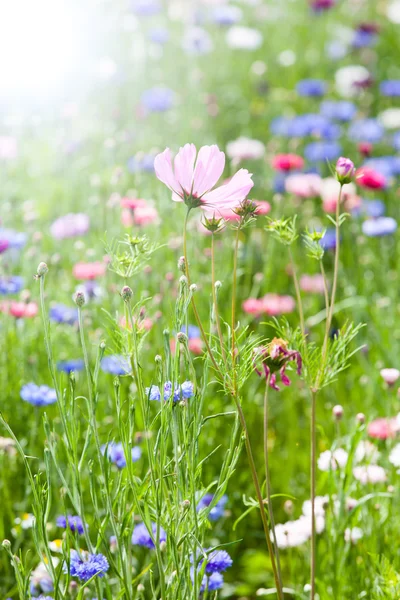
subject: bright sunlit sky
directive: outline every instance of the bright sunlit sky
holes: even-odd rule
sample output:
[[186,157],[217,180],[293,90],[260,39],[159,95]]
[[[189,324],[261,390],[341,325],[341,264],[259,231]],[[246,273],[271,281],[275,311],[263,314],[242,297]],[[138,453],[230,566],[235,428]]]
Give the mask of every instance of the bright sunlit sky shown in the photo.
[[89,53],[90,40],[89,11],[90,2],[70,0],[0,0],[0,94],[2,103],[12,100],[26,105],[30,102],[44,102],[51,97],[60,96],[67,86],[78,85],[79,79],[84,77],[85,61]]

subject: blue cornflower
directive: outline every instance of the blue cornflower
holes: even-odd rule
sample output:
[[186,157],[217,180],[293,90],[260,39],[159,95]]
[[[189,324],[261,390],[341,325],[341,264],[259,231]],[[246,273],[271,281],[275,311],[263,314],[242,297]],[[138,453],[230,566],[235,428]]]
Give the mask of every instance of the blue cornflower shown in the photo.
[[45,406],[50,405],[56,402],[57,398],[56,391],[46,385],[39,386],[34,383],[28,383],[23,386],[20,391],[20,397],[25,401],[35,406]]
[[362,119],[356,121],[351,124],[348,130],[348,138],[355,141],[375,143],[380,141],[384,134],[384,129],[376,119],[371,118],[369,119]]
[[332,122],[323,115],[310,113],[307,113],[293,118],[279,117],[273,120],[270,125],[271,132],[275,135],[287,137],[300,137],[298,138],[313,136],[328,140],[333,140],[339,137],[341,132],[341,127],[337,124]]
[[57,369],[62,372],[69,374],[72,372],[76,372],[81,371],[84,369],[84,363],[82,359],[69,359],[71,360],[58,361],[57,364]]
[[362,230],[365,235],[369,237],[379,237],[389,235],[394,233],[397,229],[397,223],[394,218],[388,217],[378,217],[380,218],[366,220],[362,225]]
[[23,286],[23,278],[19,276],[12,276],[8,277],[0,277],[0,295],[16,294],[16,293],[20,292]]
[[[185,381],[181,386],[176,385],[174,391],[172,389],[172,381],[167,381],[164,385],[164,392],[163,397],[165,401],[169,400],[173,394],[173,401],[176,402],[182,398],[187,399],[191,398],[194,394],[194,388],[193,383],[189,381]],[[160,390],[158,386],[152,385],[150,388],[146,388],[146,393],[150,400],[159,401],[161,400],[161,394]]]
[[374,46],[377,40],[376,32],[366,31],[361,29],[355,30],[354,36],[351,42],[352,48],[360,48],[369,47]]
[[325,52],[328,58],[335,61],[343,59],[347,55],[348,51],[347,45],[342,42],[343,41],[337,40],[331,40],[326,43],[325,48]]
[[[121,442],[117,443],[113,442],[109,442],[108,444],[102,445],[101,450],[102,454],[106,454],[110,461],[115,464],[119,468],[123,468],[127,465],[123,445]],[[141,451],[140,447],[134,446],[131,450],[131,454],[132,462],[136,462],[140,459],[141,455]]]
[[131,0],[131,8],[133,12],[140,16],[153,16],[161,12],[161,4],[160,0]]
[[230,26],[235,24],[239,22],[242,18],[242,10],[238,7],[226,4],[224,5],[216,6],[211,13],[211,17],[214,22],[219,25],[226,26]]
[[194,388],[193,383],[189,381],[186,381],[181,384],[181,393],[183,398],[186,399],[190,399],[194,394]]
[[305,79],[298,82],[296,86],[297,93],[301,96],[307,96],[316,97],[323,96],[326,91],[326,82],[322,80],[316,79]]
[[127,162],[127,168],[130,173],[145,172],[151,173],[154,172],[154,154],[145,154],[140,157],[131,157]]
[[324,142],[316,141],[318,142],[313,142],[305,146],[304,151],[304,155],[307,160],[311,162],[318,162],[327,160],[331,161],[339,157],[342,153],[342,149],[341,145],[335,142]]
[[147,90],[143,93],[141,99],[143,104],[149,111],[154,112],[164,112],[171,108],[174,102],[175,94],[171,89],[164,87],[155,87]]
[[287,177],[288,176],[284,173],[277,173],[274,177],[273,179],[272,188],[274,192],[282,194],[285,193],[285,184]]
[[[169,381],[164,384],[164,400],[166,401],[170,399],[172,394],[172,382]],[[180,392],[179,387],[180,386],[176,385],[173,394],[173,401],[176,402],[180,399]]]
[[45,596],[41,595],[36,599],[39,600],[55,600],[51,597],[49,596]]
[[104,357],[101,361],[100,368],[105,372],[116,376],[119,375],[126,375],[131,373],[131,365],[128,359],[120,355],[110,355]]
[[187,335],[188,339],[196,339],[202,336],[199,328],[197,326],[189,324],[187,328],[184,324],[181,328],[181,332],[185,333]]
[[159,387],[154,385],[150,385],[152,386],[146,388],[146,394],[151,401],[160,401],[161,399],[161,393]]
[[400,80],[385,80],[380,83],[380,91],[383,96],[393,97],[397,97],[400,96]]
[[182,43],[183,50],[188,54],[193,55],[205,55],[209,53],[213,50],[213,44],[212,39],[208,32],[204,29],[200,27],[192,27],[186,30]]
[[8,241],[8,247],[13,248],[18,250],[24,247],[27,241],[27,234],[23,232],[18,232],[14,230],[10,229],[6,229],[0,228],[0,239]]
[[396,131],[393,136],[392,141],[394,148],[398,151],[400,151],[400,131]]
[[325,231],[325,233],[323,237],[319,242],[322,247],[326,250],[331,250],[336,248],[336,233],[335,229],[331,228],[330,228]]
[[[204,575],[201,583],[200,590],[201,592],[208,591],[215,591],[222,588],[224,583],[224,579],[222,574],[218,573],[212,573],[210,576]],[[195,572],[193,566],[190,571],[190,576],[193,584],[194,581],[194,574]]]
[[[208,515],[209,520],[215,521],[222,517],[224,513],[226,503],[227,503],[228,499],[227,495],[223,495],[222,497],[215,505],[210,511]],[[198,513],[203,509],[208,508],[214,498],[214,494],[207,494],[198,502],[196,509]]]
[[66,516],[62,515],[56,518],[56,525],[61,528],[65,529],[69,528],[72,532],[76,532],[81,535],[84,533],[84,526],[81,517],[77,516],[68,515]]
[[[76,577],[82,581],[87,581],[96,575],[102,578],[109,569],[109,564],[106,558],[103,554],[92,554],[85,551],[78,552],[74,550],[71,550],[70,557],[70,574],[72,577]],[[67,565],[64,565],[64,572],[68,572]]]
[[321,103],[320,108],[320,114],[329,119],[337,120],[343,122],[347,122],[352,120],[355,115],[357,111],[355,104],[349,101],[336,101],[326,100]]
[[362,204],[361,211],[369,217],[375,218],[375,219],[384,215],[386,210],[385,203],[381,200],[378,199],[368,200],[363,199]]
[[64,305],[60,303],[50,307],[49,315],[50,319],[58,323],[62,323],[72,325],[78,322],[78,311],[76,308]]
[[[228,568],[232,566],[233,562],[231,558],[227,551],[221,550],[215,550],[207,554],[207,563],[205,571],[208,574],[219,572],[218,573],[225,571]],[[202,559],[200,565],[203,561]]]
[[[132,536],[132,544],[141,546],[145,547],[149,549],[155,549],[155,545],[153,541],[145,524],[144,523],[140,523],[135,526]],[[164,529],[160,526],[159,542],[166,542],[167,537]],[[157,526],[155,523],[151,523],[152,534],[155,540],[157,536]]]

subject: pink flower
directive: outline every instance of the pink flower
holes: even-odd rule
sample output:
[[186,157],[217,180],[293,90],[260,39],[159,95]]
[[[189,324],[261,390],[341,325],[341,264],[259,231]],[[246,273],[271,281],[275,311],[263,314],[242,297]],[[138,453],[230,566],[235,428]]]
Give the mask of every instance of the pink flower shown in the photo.
[[316,274],[314,275],[302,275],[300,279],[300,287],[302,291],[310,293],[314,293],[323,294],[324,292],[324,277],[320,274]]
[[78,263],[74,265],[73,270],[73,274],[76,279],[83,280],[91,280],[104,275],[106,271],[106,265],[101,262],[94,262],[90,263]]
[[285,188],[287,192],[303,198],[312,198],[320,195],[322,181],[320,176],[316,174],[294,174],[289,176],[288,176],[285,182]]
[[381,369],[380,374],[386,383],[391,386],[392,385],[398,380],[400,376],[400,372],[398,369],[392,368],[383,368],[385,369]]
[[393,438],[395,435],[397,430],[396,419],[377,418],[368,425],[367,431],[369,436],[378,439],[385,440],[389,438]]
[[251,298],[249,298],[243,302],[242,307],[245,313],[250,314],[257,316],[261,315],[263,311],[263,304],[261,299]]
[[266,294],[262,299],[262,308],[265,313],[269,315],[273,316],[281,314],[290,313],[295,309],[295,302],[294,298],[288,295]]
[[269,214],[271,207],[270,203],[266,201],[254,200],[253,202],[256,204],[257,208],[256,212],[256,216],[261,216]]
[[123,197],[120,202],[121,203],[121,207],[126,208],[132,209],[133,210],[139,207],[144,207],[148,205],[146,201],[147,200],[130,197]]
[[273,158],[272,165],[275,170],[284,171],[286,172],[292,170],[299,170],[303,168],[304,164],[304,160],[301,156],[294,154],[278,154]]
[[370,189],[384,189],[387,185],[387,181],[384,175],[368,167],[363,167],[358,169],[356,173],[356,180],[357,184],[363,187]]
[[347,184],[351,182],[354,176],[355,170],[354,163],[349,159],[345,157],[339,157],[336,164],[336,174],[338,181],[342,184]]
[[17,318],[30,318],[35,317],[38,313],[38,305],[34,302],[22,302],[13,301],[0,304],[0,312],[7,313]]
[[247,196],[254,184],[251,178],[253,176],[245,169],[241,169],[232,177],[228,183],[213,189],[222,175],[225,164],[225,154],[215,145],[201,147],[196,158],[197,151],[194,144],[187,144],[180,149],[174,160],[174,169],[172,165],[171,152],[169,148],[155,158],[154,165],[156,176],[173,192],[172,197],[173,201],[184,202],[190,208],[212,206],[219,208],[233,208],[238,206]]

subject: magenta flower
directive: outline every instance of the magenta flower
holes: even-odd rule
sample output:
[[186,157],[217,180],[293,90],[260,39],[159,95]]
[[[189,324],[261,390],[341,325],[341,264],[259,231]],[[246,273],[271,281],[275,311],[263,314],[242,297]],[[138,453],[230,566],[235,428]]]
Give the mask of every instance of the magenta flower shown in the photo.
[[337,161],[336,166],[336,173],[337,179],[342,185],[350,183],[354,177],[355,171],[354,163],[349,159],[344,157],[340,157]]
[[172,163],[171,152],[169,148],[155,157],[154,166],[157,177],[173,192],[172,199],[178,202],[184,202],[189,208],[202,207],[212,207],[225,209],[237,207],[247,196],[254,184],[251,178],[253,176],[245,169],[241,169],[225,184],[213,189],[223,173],[225,162],[225,154],[215,145],[201,147],[197,155],[195,144],[186,144],[183,148],[181,147],[174,160],[174,167]]
[[[286,374],[286,367],[288,362],[295,361],[297,374],[301,376],[302,368],[302,359],[299,352],[288,348],[288,343],[284,340],[280,338],[273,338],[271,342],[264,347],[255,348],[253,358],[255,371],[260,377],[264,374],[265,378],[269,381],[269,386],[278,391],[279,391],[276,380],[276,373],[279,372],[282,383],[286,386],[290,386],[291,382],[289,378]],[[259,365],[263,368],[260,370]]]

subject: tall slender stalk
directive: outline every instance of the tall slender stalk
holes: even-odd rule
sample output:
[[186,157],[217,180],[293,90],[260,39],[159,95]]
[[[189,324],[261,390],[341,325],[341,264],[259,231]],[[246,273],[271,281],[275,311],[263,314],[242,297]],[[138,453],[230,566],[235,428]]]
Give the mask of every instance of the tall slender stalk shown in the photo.
[[301,331],[304,338],[306,332],[305,329],[305,324],[304,313],[299,282],[297,274],[297,269],[294,260],[292,252],[290,246],[288,246],[289,252],[290,261],[293,277],[295,288],[297,302],[299,313]]
[[274,542],[278,576],[280,585],[280,591],[283,598],[283,589],[281,568],[279,550],[275,528],[275,521],[273,511],[271,495],[271,487],[270,478],[269,461],[268,438],[269,405],[268,400],[268,396],[271,374],[269,373],[266,379],[266,382],[264,396],[264,427],[263,431],[264,449],[265,472],[268,509],[269,518]]
[[311,589],[310,600],[314,600],[315,596],[315,584],[316,562],[316,533],[315,510],[316,484],[316,405],[317,391],[313,390],[311,393],[312,402],[311,411],[311,436],[310,434],[311,442],[311,519],[312,523],[311,538],[311,571],[310,575],[311,581]]
[[226,365],[226,356],[221,328],[219,312],[217,295],[216,291],[215,266],[215,250],[214,233],[212,233],[211,246],[211,259],[212,281],[212,293],[214,310],[214,314],[217,328],[218,336],[220,343],[221,351],[225,365]]

